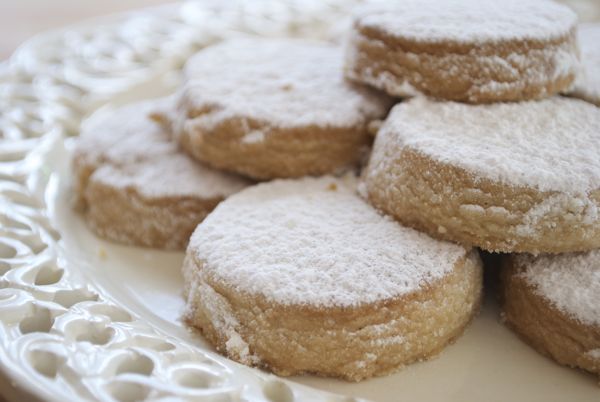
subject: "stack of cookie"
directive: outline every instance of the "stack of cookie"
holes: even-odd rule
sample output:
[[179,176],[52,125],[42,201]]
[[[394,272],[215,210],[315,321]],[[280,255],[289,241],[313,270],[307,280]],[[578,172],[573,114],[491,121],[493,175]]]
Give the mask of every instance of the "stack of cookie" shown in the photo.
[[[378,134],[365,176],[365,192],[372,203],[401,222],[435,237],[494,252],[521,253],[505,256],[501,290],[506,323],[538,350],[565,364],[600,373],[600,261],[596,249],[600,247],[600,109],[584,101],[556,96],[570,89],[578,69],[575,15],[563,6],[547,1],[505,1],[496,3],[468,1],[406,1],[399,6],[379,5],[363,11],[355,21],[347,66],[347,78],[374,86],[396,96],[417,96],[394,107]],[[573,253],[553,256],[538,253]],[[574,94],[590,92],[579,88]]]
[[[356,173],[368,158],[375,126],[385,117],[395,100],[374,89],[347,81],[343,73],[344,55],[340,46],[290,39],[239,38],[207,48],[190,59],[183,72],[183,85],[176,97],[132,105],[91,119],[85,126],[75,156],[78,202],[91,228],[101,236],[120,242],[163,248],[181,248],[192,227],[202,221],[190,239],[184,269],[189,323],[199,328],[218,349],[235,360],[286,375],[307,372],[356,380],[390,372],[405,364],[433,356],[460,335],[479,309],[482,291],[482,265],[476,249],[434,239],[379,213],[358,195]],[[274,180],[245,189],[224,201],[207,216],[217,203],[256,180]]]
[[379,91],[343,79],[343,49],[333,45],[287,39],[245,39],[230,40],[199,53],[187,62],[173,131],[184,149],[203,163],[259,180],[280,179],[252,187],[226,200],[197,228],[188,247],[184,269],[188,307],[187,321],[198,328],[222,352],[241,363],[264,367],[283,376],[306,372],[357,380],[389,372],[404,364],[431,356],[457,337],[479,308],[481,293],[481,263],[475,249],[438,241],[381,215],[356,193],[357,179],[351,174],[339,179],[331,175],[355,170],[367,158],[372,140],[371,125],[385,117],[394,100]]
[[[91,228],[101,236],[123,243],[181,250],[190,238],[184,265],[187,318],[218,350],[237,361],[287,375],[306,372],[355,380],[391,372],[406,364],[434,356],[460,335],[481,306],[482,266],[476,247],[491,251],[541,253],[582,251],[600,247],[597,206],[600,201],[600,110],[591,104],[554,95],[571,87],[578,62],[574,14],[566,8],[544,0],[474,1],[404,0],[400,8],[380,3],[358,10],[346,52],[334,45],[290,39],[234,38],[201,51],[187,62],[177,96],[130,106],[87,122],[75,156],[77,202]],[[565,264],[552,257],[508,257],[504,274],[506,320],[540,349],[539,334],[527,333],[531,312],[525,298],[535,299],[551,313],[534,318],[580,324],[577,357],[590,355],[584,363],[558,359],[598,372],[600,346],[598,303],[593,303],[600,281],[590,255],[565,255]],[[571,301],[557,284],[556,277],[586,289]],[[355,176],[368,159],[361,181]],[[559,301],[546,301],[547,294],[556,295]],[[571,264],[580,267],[571,271],[560,267]]]

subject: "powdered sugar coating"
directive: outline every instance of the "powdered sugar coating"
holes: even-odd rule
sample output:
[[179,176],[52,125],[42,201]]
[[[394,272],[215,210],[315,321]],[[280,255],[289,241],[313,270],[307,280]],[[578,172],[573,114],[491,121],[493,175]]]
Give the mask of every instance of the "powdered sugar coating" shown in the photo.
[[[518,100],[526,93],[533,91],[529,98],[544,98],[556,90],[549,86],[564,80],[572,81],[579,67],[579,57],[576,49],[574,36],[558,43],[544,46],[516,46],[510,54],[503,54],[502,46],[490,52],[490,47],[483,47],[478,44],[469,44],[472,48],[467,52],[463,49],[456,51],[449,51],[441,55],[433,56],[426,51],[411,52],[409,47],[395,46],[353,30],[346,53],[346,76],[353,81],[365,83],[398,97],[411,97],[426,93],[441,99],[458,99],[456,93],[438,93],[440,84],[433,85],[428,81],[435,77],[441,82],[460,85],[464,101],[480,103],[483,98],[487,101]],[[366,42],[372,49],[392,55],[397,54],[397,64],[385,60],[371,60],[369,65],[365,60],[367,52],[358,49],[365,46]],[[434,75],[426,65],[431,63],[436,63]],[[403,75],[398,72],[398,66],[407,70]],[[472,73],[475,66],[480,71],[477,76]],[[508,98],[503,97],[511,93],[518,94]]]
[[[353,127],[384,116],[389,104],[388,99],[369,89],[344,81],[342,71],[343,58],[341,48],[329,44],[293,39],[240,38],[230,40],[203,50],[189,60],[185,68],[185,79],[184,98],[189,117],[196,117],[196,123],[209,129],[232,117],[248,118],[284,128],[313,126],[326,127]],[[198,111],[203,111],[202,116],[196,116]],[[248,139],[255,141],[258,137]]]
[[264,296],[267,300],[285,305],[309,305],[321,307],[349,307],[386,300],[420,290],[427,284],[444,277],[467,252],[463,247],[447,242],[437,241],[417,231],[403,227],[388,217],[382,216],[355,193],[356,181],[347,182],[331,177],[280,180],[255,186],[240,192],[219,205],[198,227],[192,237],[188,251],[199,261],[204,275],[244,293]]
[[[395,106],[378,135],[384,137],[386,141],[397,141],[400,146],[415,150],[431,157],[436,161],[461,167],[471,173],[477,178],[486,178],[509,185],[530,187],[543,191],[558,191],[574,195],[585,195],[600,187],[600,109],[580,100],[556,97],[540,101],[483,105],[473,105],[451,102],[439,102],[418,97]],[[370,162],[372,169],[383,168],[383,164]]]
[[600,107],[600,23],[580,24],[578,31],[578,41],[581,53],[582,68],[576,80],[573,91],[570,92],[571,94],[596,104]]
[[576,14],[567,7],[550,0],[403,0],[399,2],[379,1],[359,9],[355,22],[361,26],[382,30],[391,36],[411,39],[422,42],[431,43],[451,41],[469,44],[510,40],[550,40],[568,35],[575,27],[577,20]]
[[517,255],[515,263],[525,268],[521,274],[530,285],[534,286],[536,293],[548,300],[560,311],[575,318],[584,324],[593,325],[600,325],[600,249],[585,253],[576,253],[556,255],[542,255],[535,257],[528,255]]
[[106,112],[91,118],[84,126],[77,147],[77,154],[84,158],[88,163],[97,167],[93,174],[93,179],[118,188],[133,188],[140,194],[149,198],[172,197],[195,197],[205,199],[221,198],[237,192],[246,186],[248,182],[235,176],[208,168],[196,162],[179,150],[177,144],[171,140],[170,135],[162,126],[151,120],[148,116],[150,112],[168,106],[164,103],[173,99],[169,98],[134,104]]

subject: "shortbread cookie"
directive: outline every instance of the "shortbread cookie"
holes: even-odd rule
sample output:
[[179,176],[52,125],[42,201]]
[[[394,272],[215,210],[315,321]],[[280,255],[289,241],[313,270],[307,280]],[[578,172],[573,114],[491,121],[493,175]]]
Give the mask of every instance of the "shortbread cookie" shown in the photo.
[[573,90],[568,92],[568,94],[585,100],[600,106],[600,23],[580,24],[578,31],[578,40],[581,51],[582,67],[577,77]]
[[480,247],[488,251],[517,252],[552,252],[584,251],[600,247],[600,119],[600,108],[576,99],[557,97],[541,101],[484,105],[432,101],[419,97],[396,106],[378,133],[371,159],[365,173],[366,193],[375,206],[392,215],[404,224],[424,231],[435,237]]
[[541,353],[552,358],[561,364],[579,368],[600,375],[600,251],[596,250],[587,253],[533,256],[527,255],[515,255],[506,257],[502,273],[502,287],[503,317],[507,325],[512,328],[528,343]]
[[188,322],[199,329],[219,351],[244,364],[266,368],[280,375],[291,375],[305,372],[357,381],[375,375],[382,375],[412,362],[425,359],[437,354],[460,334],[479,308],[482,289],[481,262],[476,250],[433,239],[381,215],[360,198],[354,191],[355,182],[347,183],[330,177],[270,182],[247,189],[223,202],[195,231],[188,247],[184,270],[187,294]]
[[546,0],[405,0],[398,2],[380,2],[361,9],[356,16],[346,58],[346,76],[353,81],[369,84],[395,96],[406,97],[422,93],[436,98],[476,103],[525,100],[543,98],[568,88],[574,80],[578,63],[576,36],[577,17],[568,7]]
[[340,48],[327,44],[290,39],[235,39],[203,50],[189,60],[185,68],[185,82],[179,107],[181,116],[175,125],[180,143],[194,157],[212,166],[259,179],[316,175],[333,172],[356,164],[367,154],[370,140],[367,129],[369,121],[384,117],[390,105],[388,98],[369,89],[345,82],[342,71],[343,56]]
[[168,249],[183,249],[196,226],[221,200],[249,184],[243,179],[202,166],[183,153],[171,139],[169,132],[158,124],[149,119],[148,115],[154,108],[162,106],[161,101],[149,101],[128,106],[94,117],[84,125],[74,156],[75,190],[78,207],[82,210],[89,227],[101,237],[121,243]]

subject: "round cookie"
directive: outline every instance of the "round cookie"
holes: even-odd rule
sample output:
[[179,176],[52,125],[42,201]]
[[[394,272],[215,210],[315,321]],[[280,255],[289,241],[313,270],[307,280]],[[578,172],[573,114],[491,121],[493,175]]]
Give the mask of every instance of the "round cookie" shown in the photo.
[[197,225],[221,200],[249,184],[243,179],[202,166],[183,153],[171,139],[168,130],[148,118],[150,112],[167,106],[163,100],[133,104],[93,117],[84,126],[75,151],[73,166],[74,170],[76,205],[82,212],[90,228],[101,237],[121,243],[167,249],[184,249],[191,234]]
[[552,358],[561,364],[580,368],[600,376],[600,251],[595,250],[587,253],[576,253],[557,255],[541,255],[536,257],[529,255],[512,255],[506,257],[502,271],[501,296],[503,307],[503,318],[506,324],[513,329],[529,344],[541,353]]
[[576,35],[577,16],[566,6],[544,0],[404,0],[396,4],[380,2],[361,8],[356,15],[346,57],[345,74],[352,81],[369,84],[394,96],[407,97],[421,93],[435,98],[475,103],[486,103],[504,101],[516,101],[543,98],[567,89],[575,78],[578,62]]
[[578,75],[573,90],[566,92],[572,96],[577,97],[600,106],[600,23],[580,24],[578,31],[578,40],[581,51],[582,67]]
[[199,329],[220,352],[241,363],[266,368],[280,375],[292,375],[306,372],[356,381],[393,371],[406,364],[433,356],[458,337],[479,309],[482,289],[481,261],[476,250],[433,239],[422,233],[403,227],[390,218],[381,215],[354,192],[356,182],[325,177],[317,179],[280,180],[251,187],[230,198],[217,207],[192,235],[184,266],[187,301],[187,321]]
[[203,50],[189,60],[185,67],[185,81],[179,106],[180,117],[175,124],[175,131],[183,148],[196,158],[214,167],[238,173],[258,179],[315,175],[330,173],[358,164],[367,155],[371,140],[367,127],[370,121],[385,117],[391,103],[387,97],[367,88],[344,82],[342,69],[343,57],[341,49],[333,45],[292,39],[248,39],[230,40]]
[[435,101],[417,97],[395,107],[377,135],[371,159],[364,175],[365,184],[362,188],[375,206],[392,215],[404,224],[426,232],[434,237],[480,247],[488,251],[550,253],[588,250],[600,247],[600,119],[600,108],[576,99],[556,97],[540,101],[483,105]]

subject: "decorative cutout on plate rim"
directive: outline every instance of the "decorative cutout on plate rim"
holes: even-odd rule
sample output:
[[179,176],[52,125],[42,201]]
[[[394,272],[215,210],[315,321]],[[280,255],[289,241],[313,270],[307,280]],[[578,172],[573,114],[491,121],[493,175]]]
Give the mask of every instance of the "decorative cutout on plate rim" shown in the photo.
[[52,144],[77,134],[82,119],[113,96],[148,80],[175,72],[192,52],[231,35],[293,36],[335,38],[348,21],[344,15],[361,0],[286,0],[234,1],[206,0],[166,6],[118,16],[36,37],[20,48],[10,60],[0,67],[0,371],[13,385],[46,400],[73,400],[124,401],[181,399],[194,401],[217,400],[263,400],[277,402],[304,400],[350,401],[355,399],[339,397],[281,380],[276,377],[236,364],[197,347],[172,339],[113,303],[65,263],[60,236],[49,218],[43,195],[50,171],[43,157]]

